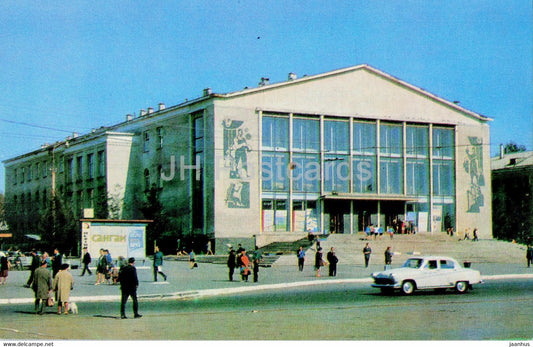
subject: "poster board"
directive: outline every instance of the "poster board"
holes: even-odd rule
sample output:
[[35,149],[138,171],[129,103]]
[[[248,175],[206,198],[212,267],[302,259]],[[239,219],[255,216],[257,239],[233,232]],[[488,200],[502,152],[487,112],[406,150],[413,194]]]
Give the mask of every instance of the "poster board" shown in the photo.
[[142,260],[146,259],[146,225],[151,221],[119,220],[103,220],[81,219],[81,235],[82,249],[86,247],[92,258],[98,258],[100,249],[107,249],[114,260],[121,256],[125,258],[133,257],[137,260]]

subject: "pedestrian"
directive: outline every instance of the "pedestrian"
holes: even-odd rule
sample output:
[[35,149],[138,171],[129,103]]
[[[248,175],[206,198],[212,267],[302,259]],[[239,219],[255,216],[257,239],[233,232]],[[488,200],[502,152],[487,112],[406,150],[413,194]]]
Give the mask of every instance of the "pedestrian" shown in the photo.
[[322,249],[323,248],[319,247],[316,252],[315,255],[315,262],[314,267],[316,271],[316,275],[317,277],[321,277],[320,272],[320,268],[325,265],[325,264],[322,258]]
[[258,248],[258,246],[255,246],[255,250],[252,255],[253,267],[253,282],[258,282],[258,279],[259,265],[263,258],[261,253]]
[[297,250],[298,268],[300,272],[303,271],[305,259],[305,251],[304,251],[302,246],[300,246],[298,252]]
[[154,250],[155,250],[155,252],[153,262],[153,274],[154,282],[157,282],[157,275],[160,274],[163,276],[165,282],[167,279],[167,275],[162,272],[163,260],[163,254],[159,249],[157,245]]
[[206,255],[213,255],[212,248],[212,244],[211,239],[209,242],[208,240],[207,246],[207,250]]
[[110,281],[112,277],[114,269],[112,258],[112,257],[108,249],[106,249],[105,248],[104,253],[106,257],[107,267],[105,275],[105,278],[106,284],[110,284]]
[[372,252],[371,247],[370,248],[368,241],[363,249],[364,258],[365,262],[365,268],[368,268],[370,257],[370,256]]
[[98,275],[96,284],[94,285],[98,285],[105,282],[105,277],[108,270],[108,267],[107,258],[105,254],[104,249],[100,249],[100,255],[98,259],[97,266],[97,275]]
[[473,237],[472,241],[475,242],[473,241],[478,241],[478,239],[477,228],[474,228],[473,233]]
[[48,253],[46,252],[44,252],[42,256],[42,260],[46,262],[47,266],[47,269],[50,270],[52,266],[52,262]]
[[229,275],[228,273],[229,278],[229,281],[233,281],[233,278],[234,270],[236,266],[236,261],[235,250],[231,249],[230,249],[227,261],[227,265],[229,269]]
[[250,271],[249,266],[249,262],[250,262],[245,250],[243,249],[239,258],[240,262],[240,267],[241,281],[245,281],[248,282],[248,278]]
[[385,270],[387,270],[391,268],[392,258],[392,254],[393,256],[392,250],[390,246],[388,246],[384,254],[385,262]]
[[62,264],[59,272],[54,278],[52,287],[55,292],[55,298],[57,302],[58,306],[58,314],[61,315],[62,307],[64,308],[64,314],[68,314],[68,304],[70,292],[73,288],[74,284],[73,278],[71,274],[68,270],[69,268],[69,264],[65,263]]
[[32,261],[31,259],[30,270],[30,275],[27,281],[26,285],[24,285],[24,287],[29,288],[31,287],[34,277],[35,270],[40,267],[40,260],[36,250],[32,249],[31,253]]
[[[50,294],[52,287],[52,278],[50,272],[47,268],[47,262],[43,260],[40,267],[35,270],[32,288],[34,292],[35,296],[35,312],[41,315],[44,314],[44,309],[47,305]],[[38,308],[40,303],[40,309]]]
[[336,255],[335,254],[334,247],[331,247],[329,252],[328,252],[326,257],[327,261],[329,264],[329,276],[336,276],[337,267],[338,259]]
[[394,233],[394,228],[392,226],[388,226],[390,227],[387,227],[387,231],[389,235],[390,239],[393,239]]
[[82,257],[83,268],[82,272],[80,276],[84,276],[85,272],[87,271],[89,275],[92,275],[92,273],[90,269],[89,268],[89,264],[90,264],[92,260],[90,254],[87,249],[88,248],[83,248],[83,259]]
[[527,246],[526,254],[527,264],[528,269],[533,261],[533,248],[530,243],[530,245]]
[[0,284],[4,285],[6,283],[9,271],[11,265],[6,255],[2,252],[0,252]]
[[62,263],[62,256],[56,247],[54,250],[54,255],[52,259],[52,276],[55,277],[55,276],[60,270]]
[[193,249],[192,248],[189,254],[189,257],[190,269],[192,269],[199,266],[198,265],[196,262],[195,255],[195,254]]
[[120,309],[121,319],[126,319],[127,317],[125,314],[125,308],[128,297],[132,298],[134,318],[138,318],[143,317],[138,312],[137,290],[139,283],[136,269],[134,265],[136,259],[132,257],[128,259],[128,265],[123,266],[119,273],[119,278],[121,294],[121,304]]

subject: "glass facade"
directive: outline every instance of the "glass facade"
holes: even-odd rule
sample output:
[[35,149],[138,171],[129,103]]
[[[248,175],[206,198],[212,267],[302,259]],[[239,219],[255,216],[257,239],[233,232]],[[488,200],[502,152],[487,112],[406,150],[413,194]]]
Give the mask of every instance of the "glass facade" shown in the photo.
[[262,171],[261,175],[263,230],[286,231],[307,231],[316,229],[320,232],[357,232],[374,223],[386,228],[395,219],[411,222],[413,231],[434,231],[440,227],[430,224],[432,216],[438,221],[448,214],[454,219],[455,199],[455,127],[340,117],[262,113],[261,163]]

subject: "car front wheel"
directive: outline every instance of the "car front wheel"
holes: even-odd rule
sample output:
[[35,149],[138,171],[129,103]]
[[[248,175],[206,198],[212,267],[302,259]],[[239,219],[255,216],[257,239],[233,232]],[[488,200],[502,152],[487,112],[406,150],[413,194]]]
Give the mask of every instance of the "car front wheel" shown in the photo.
[[456,292],[462,294],[467,292],[468,288],[468,283],[465,281],[460,281],[456,283],[455,288]]
[[411,295],[415,290],[415,283],[412,281],[404,281],[401,288],[402,293],[406,295]]

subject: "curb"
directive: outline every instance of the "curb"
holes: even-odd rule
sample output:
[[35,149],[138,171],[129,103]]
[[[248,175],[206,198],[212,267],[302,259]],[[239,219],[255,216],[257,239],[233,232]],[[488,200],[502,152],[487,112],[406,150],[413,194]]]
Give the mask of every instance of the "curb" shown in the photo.
[[[225,288],[185,291],[166,294],[146,294],[137,296],[139,300],[181,300],[224,295],[246,293],[255,291],[301,287],[318,285],[335,284],[364,283],[372,283],[372,278],[360,278],[356,279],[333,279],[293,282],[274,284],[259,285],[233,288]],[[83,296],[71,297],[69,301],[76,302],[116,302],[121,300],[121,295],[107,295],[103,296]],[[533,279],[533,274],[505,274],[503,275],[496,275],[482,276],[483,281],[513,279]],[[0,305],[13,304],[34,304],[35,298],[13,298],[11,299],[0,299]]]

